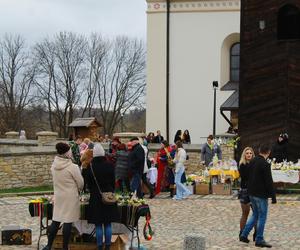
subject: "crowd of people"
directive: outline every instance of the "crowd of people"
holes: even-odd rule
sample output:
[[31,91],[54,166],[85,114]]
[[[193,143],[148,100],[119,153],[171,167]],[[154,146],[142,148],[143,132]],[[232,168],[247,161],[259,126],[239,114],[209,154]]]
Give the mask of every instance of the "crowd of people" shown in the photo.
[[148,147],[147,149],[148,142],[146,138],[139,138],[135,137],[125,144],[120,141],[118,137],[108,140],[109,144],[108,150],[104,150],[102,144],[98,142],[93,142],[87,138],[83,139],[79,136],[67,143],[61,142],[56,144],[57,155],[55,158],[51,168],[53,178],[54,196],[54,203],[53,220],[48,232],[48,243],[42,250],[50,250],[61,223],[63,223],[63,249],[68,249],[68,244],[71,234],[72,223],[78,221],[80,213],[79,192],[89,192],[90,196],[87,214],[87,219],[89,223],[95,224],[98,249],[110,249],[112,233],[111,224],[119,219],[117,204],[105,204],[101,198],[104,192],[114,192],[118,189],[121,192],[128,192],[139,198],[143,198],[146,189],[149,193],[149,198],[153,198],[162,191],[170,190],[170,197],[176,200],[180,200],[192,194],[183,183],[186,181],[185,174],[185,163],[187,156],[183,146],[183,142],[179,139],[175,144],[169,145],[158,130],[157,136],[153,137],[155,141],[160,142],[161,146],[155,157],[149,157]]
[[[67,143],[61,142],[56,144],[57,154],[51,168],[53,178],[54,194],[54,203],[53,220],[49,230],[47,247],[46,245],[43,250],[51,249],[55,237],[61,223],[63,223],[63,249],[68,249],[72,223],[78,221],[80,209],[79,198],[79,191],[90,192],[90,197],[87,215],[88,222],[95,224],[98,249],[110,249],[112,233],[111,223],[119,219],[117,204],[105,204],[102,199],[102,192],[114,192],[118,190],[131,193],[138,198],[143,198],[146,189],[149,193],[149,198],[153,198],[162,191],[169,191],[171,197],[175,200],[180,200],[188,197],[191,193],[184,184],[186,182],[185,167],[188,156],[183,147],[183,143],[191,142],[187,129],[182,135],[179,129],[174,138],[175,144],[168,144],[158,129],[156,137],[153,133],[144,138],[133,137],[127,144],[121,142],[118,137],[106,138],[110,148],[105,151],[101,143],[92,141],[87,138],[78,137]],[[255,228],[253,239],[257,247],[272,247],[264,239],[264,230],[268,209],[268,198],[272,198],[272,203],[276,203],[276,198],[274,190],[270,165],[267,160],[271,153],[271,148],[262,144],[259,149],[259,155],[255,156],[252,147],[246,147],[243,151],[239,164],[239,170],[241,178],[241,188],[239,194],[242,213],[240,221],[240,231],[239,238],[241,242],[249,243],[248,236],[251,230]],[[221,160],[222,156],[220,146],[215,143],[213,136],[209,135],[201,151],[201,160],[204,165],[209,166],[214,159]],[[287,159],[286,151],[288,138],[287,134],[281,134],[278,139],[277,144],[273,146],[272,155],[284,160]],[[161,145],[154,157],[150,157],[148,148],[149,138]],[[248,219],[250,209],[253,215]]]

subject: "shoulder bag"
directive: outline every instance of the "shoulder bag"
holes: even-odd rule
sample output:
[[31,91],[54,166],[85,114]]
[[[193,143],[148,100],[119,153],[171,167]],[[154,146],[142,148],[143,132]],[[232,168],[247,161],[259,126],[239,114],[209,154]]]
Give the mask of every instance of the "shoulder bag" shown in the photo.
[[91,163],[91,168],[92,174],[96,184],[101,197],[102,197],[102,200],[103,204],[110,205],[112,205],[116,203],[117,201],[114,193],[112,192],[102,192],[100,188],[94,173],[92,164]]

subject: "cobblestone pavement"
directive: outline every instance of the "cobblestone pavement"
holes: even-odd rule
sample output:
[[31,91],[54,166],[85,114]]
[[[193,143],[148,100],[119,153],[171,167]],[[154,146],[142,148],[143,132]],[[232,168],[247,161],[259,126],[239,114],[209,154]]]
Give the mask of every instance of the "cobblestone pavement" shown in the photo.
[[[182,249],[184,236],[188,234],[200,234],[206,237],[206,249],[257,249],[252,241],[248,244],[238,242],[240,206],[236,198],[229,196],[220,196],[210,195],[206,196],[194,195],[182,201],[174,201],[167,197],[167,194],[163,194],[153,200],[149,200],[152,216],[151,223],[155,233],[152,241],[147,242],[142,239],[142,243],[147,249],[156,250],[173,250]],[[270,204],[269,214],[265,231],[265,236],[266,240],[273,244],[273,249],[300,249],[300,195],[279,195],[277,204]],[[32,197],[17,197],[13,198],[0,198],[0,227],[8,225],[19,225],[23,227],[32,229],[33,234],[32,237],[33,243],[30,247],[18,246],[0,246],[0,250],[15,250],[19,249],[26,250],[37,249],[37,243],[39,228],[39,222],[37,217],[31,218],[28,212],[28,207],[27,202]],[[142,238],[142,233],[141,229],[144,223],[143,217],[140,221],[140,233]],[[41,240],[44,244],[46,239]]]

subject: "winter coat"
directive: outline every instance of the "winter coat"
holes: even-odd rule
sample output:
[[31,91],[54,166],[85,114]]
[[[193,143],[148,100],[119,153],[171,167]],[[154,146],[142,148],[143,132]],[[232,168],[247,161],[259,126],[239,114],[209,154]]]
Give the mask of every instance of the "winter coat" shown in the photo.
[[249,167],[249,176],[247,184],[248,186],[248,194],[252,196],[263,198],[275,198],[275,192],[273,188],[273,181],[271,171],[271,167],[269,163],[263,157],[259,155],[260,156],[257,156],[250,162]]
[[158,135],[154,137],[153,142],[154,143],[161,143],[164,139],[164,137],[160,135],[159,137]]
[[241,164],[239,167],[239,172],[241,179],[241,183],[240,185],[242,189],[246,189],[247,188],[247,184],[249,177],[250,168],[249,163],[245,163],[247,164]]
[[134,174],[138,174],[142,175],[144,170],[145,155],[144,150],[140,144],[138,143],[133,147],[131,152],[129,153],[128,160],[129,168],[130,168],[132,173]]
[[288,160],[288,141],[286,140],[284,140],[280,142],[278,140],[277,142],[272,148],[271,158],[275,158],[276,159],[275,161],[276,163],[280,163],[284,161],[284,160]]
[[67,223],[75,222],[79,220],[80,214],[79,192],[83,187],[84,182],[79,168],[76,164],[73,164],[71,159],[66,158],[62,156],[56,156],[52,165],[51,170],[53,178],[54,196],[54,203],[53,220],[58,222]]
[[98,224],[114,222],[119,222],[119,216],[117,206],[117,204],[109,205],[103,204],[102,199],[93,176],[91,169],[92,168],[99,186],[102,192],[114,192],[115,182],[115,177],[114,166],[111,162],[107,161],[105,157],[95,157],[92,161],[91,165],[87,170],[87,184],[90,191],[90,198],[87,213],[87,219],[89,223]]
[[128,157],[129,153],[126,151],[122,150],[118,150],[116,153],[116,159],[115,176],[116,180],[120,180],[119,179],[123,180],[128,179],[128,174],[129,170],[128,163]]
[[208,166],[212,161],[215,154],[217,154],[218,159],[221,160],[222,158],[222,153],[220,148],[219,145],[215,144],[214,143],[213,148],[212,150],[208,144],[209,143],[205,143],[202,148],[201,153],[201,160],[204,161],[206,166]]
[[93,150],[91,149],[87,149],[83,154],[80,159],[82,168],[86,168],[89,167],[91,160],[92,162],[93,156]]

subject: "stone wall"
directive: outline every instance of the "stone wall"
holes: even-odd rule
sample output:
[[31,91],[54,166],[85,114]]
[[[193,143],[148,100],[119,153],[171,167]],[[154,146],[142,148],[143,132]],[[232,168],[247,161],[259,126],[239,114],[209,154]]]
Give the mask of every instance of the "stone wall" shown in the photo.
[[15,148],[10,152],[6,152],[0,151],[0,189],[4,189],[24,187],[28,187],[48,185],[52,184],[52,178],[50,170],[54,157],[56,153],[54,148],[44,147],[37,147],[31,148],[29,147],[25,149],[23,148]]
[[[52,185],[52,178],[50,170],[54,157],[56,153],[54,145],[50,146],[38,146],[38,141],[28,141],[20,142],[18,141],[5,139],[5,141],[0,142],[0,189],[48,185]],[[187,172],[188,174],[197,172],[205,167],[200,162],[201,145],[185,145],[184,146],[190,159],[186,162]],[[234,148],[222,145],[223,159],[228,159],[233,158],[233,149]],[[156,157],[156,154],[160,146],[159,144],[149,144],[149,157]],[[103,148],[108,149],[108,144],[103,144]]]

